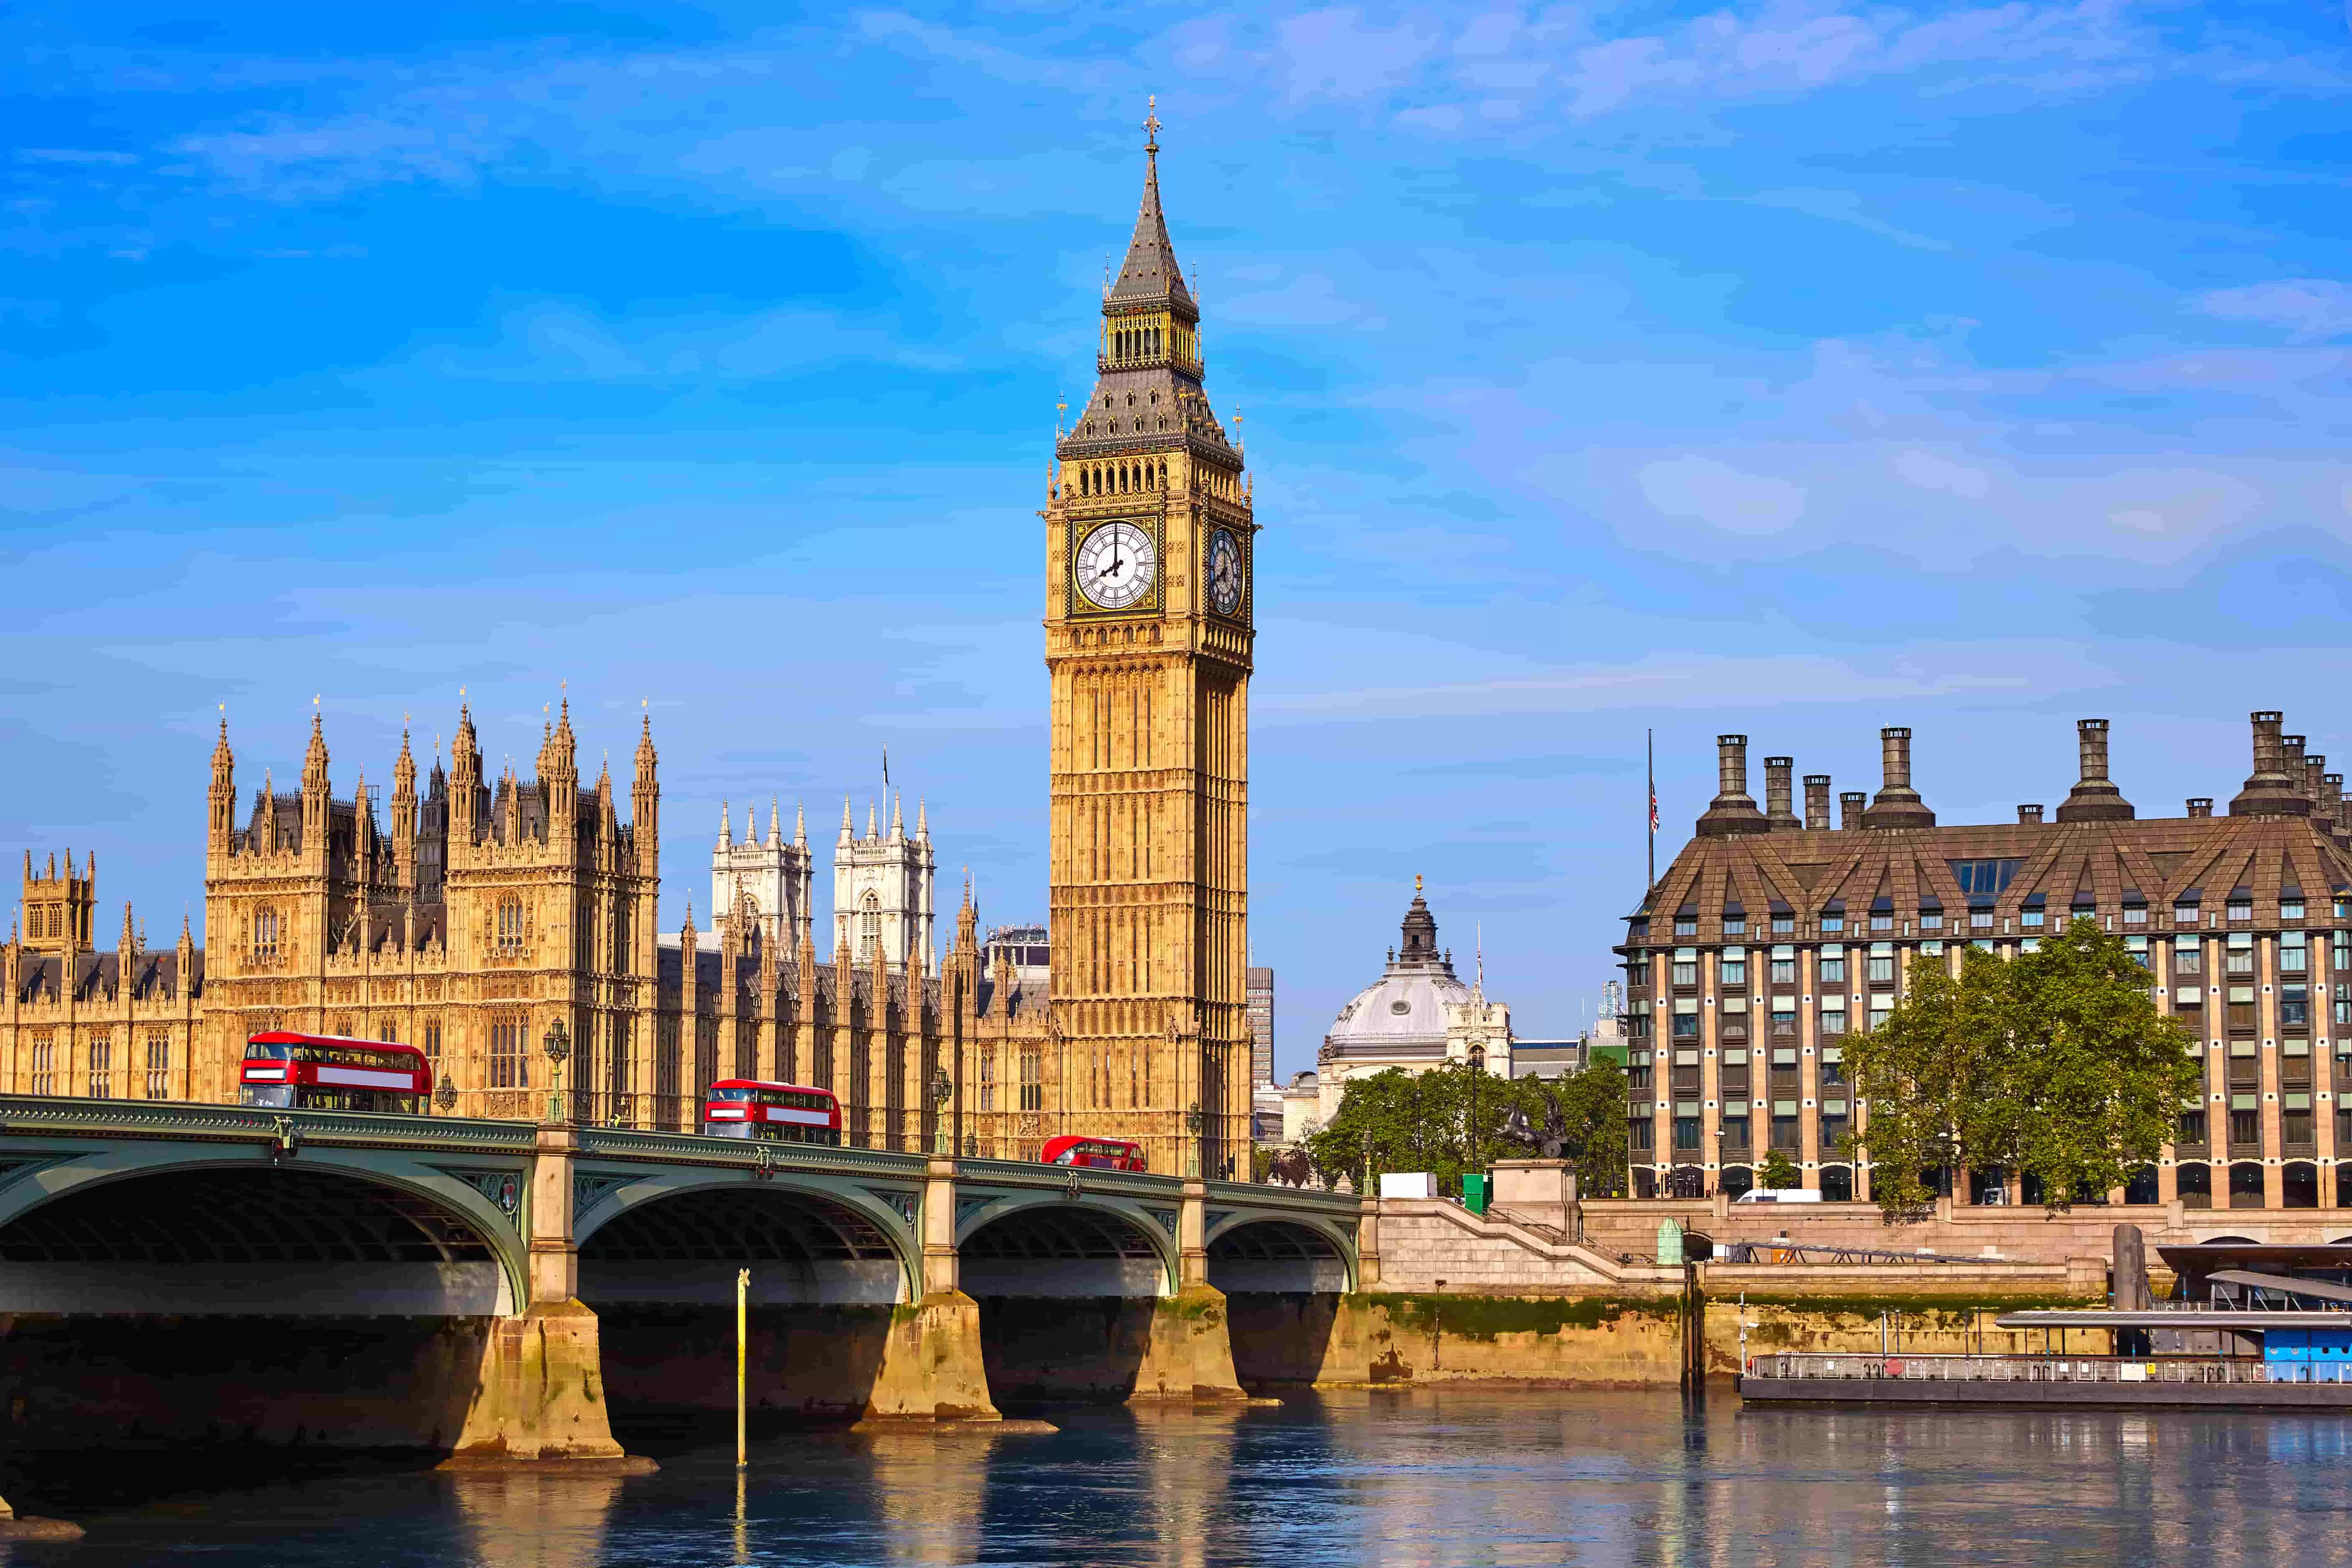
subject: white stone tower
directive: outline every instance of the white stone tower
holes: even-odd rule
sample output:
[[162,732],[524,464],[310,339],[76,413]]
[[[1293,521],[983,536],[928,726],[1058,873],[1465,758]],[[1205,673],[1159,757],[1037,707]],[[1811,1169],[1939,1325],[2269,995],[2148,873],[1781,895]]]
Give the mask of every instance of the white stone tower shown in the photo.
[[877,946],[888,969],[924,976],[936,973],[933,940],[935,865],[925,805],[919,801],[918,825],[911,838],[904,831],[901,796],[894,798],[888,834],[878,831],[875,806],[870,802],[866,836],[854,837],[850,802],[845,797],[843,819],[835,847],[834,906],[837,949],[849,951],[860,969],[870,964]]
[[772,946],[782,962],[795,953],[803,918],[812,910],[813,860],[806,836],[804,810],[796,810],[795,830],[790,843],[782,837],[779,805],[772,800],[765,841],[757,837],[755,809],[748,806],[743,837],[737,840],[731,833],[731,807],[723,806],[720,830],[712,856],[711,926],[715,929],[729,911],[750,923],[761,946]]

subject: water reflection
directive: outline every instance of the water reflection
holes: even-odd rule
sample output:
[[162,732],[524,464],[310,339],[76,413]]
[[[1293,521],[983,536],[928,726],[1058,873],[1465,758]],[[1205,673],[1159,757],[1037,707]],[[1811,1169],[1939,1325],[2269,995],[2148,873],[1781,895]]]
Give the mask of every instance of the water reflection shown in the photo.
[[657,1476],[626,1479],[357,1473],[203,1491],[132,1505],[94,1491],[75,1510],[47,1478],[40,1510],[79,1518],[91,1532],[72,1552],[73,1568],[201,1561],[209,1568],[346,1568],[350,1563],[509,1567],[1009,1563],[1149,1568],[1640,1564],[1643,1568],[1930,1568],[2048,1563],[2352,1565],[2352,1421],[2329,1416],[2120,1413],[1745,1411],[1726,1395],[1689,1408],[1674,1394],[1453,1388],[1300,1397],[1279,1409],[1080,1409],[1056,1413],[1058,1435],[809,1432],[755,1444],[750,1471],[738,1479],[730,1439],[676,1438]]
[[967,1427],[931,1432],[917,1428],[907,1432],[877,1434],[866,1440],[869,1482],[880,1534],[876,1560],[893,1563],[945,1564],[969,1562],[973,1543],[980,1540],[992,1450],[998,1439]]
[[449,1477],[458,1515],[474,1557],[507,1568],[593,1568],[605,1562],[606,1537],[612,1513],[625,1482],[618,1477],[455,1472]]

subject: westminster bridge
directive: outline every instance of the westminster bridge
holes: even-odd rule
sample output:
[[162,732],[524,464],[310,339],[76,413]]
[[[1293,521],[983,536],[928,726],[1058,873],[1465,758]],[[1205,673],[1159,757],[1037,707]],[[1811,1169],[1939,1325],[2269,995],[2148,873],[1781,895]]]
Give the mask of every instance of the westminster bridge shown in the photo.
[[1378,1270],[1353,1195],[1124,1172],[541,1122],[257,1109],[212,1104],[0,1096],[0,1432],[29,1447],[198,1440],[450,1449],[466,1456],[617,1457],[607,1412],[707,1412],[734,1405],[737,1271],[750,1270],[750,1403],[763,1412],[889,1419],[992,1419],[997,1398],[1240,1398],[1243,1378],[1363,1377],[1366,1351],[1336,1305]]

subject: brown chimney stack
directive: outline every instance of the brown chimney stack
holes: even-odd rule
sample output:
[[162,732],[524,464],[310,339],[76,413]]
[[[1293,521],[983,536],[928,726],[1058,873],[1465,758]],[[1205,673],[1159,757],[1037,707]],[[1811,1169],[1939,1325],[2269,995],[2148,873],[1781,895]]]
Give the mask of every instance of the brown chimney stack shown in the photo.
[[1840,830],[1853,830],[1864,826],[1865,809],[1868,796],[1863,792],[1846,792],[1840,795],[1841,816]]
[[1719,791],[1706,813],[1697,821],[1694,829],[1698,836],[1712,837],[1769,832],[1771,826],[1747,791],[1746,736],[1742,734],[1718,735]]
[[1888,727],[1882,730],[1883,787],[1863,816],[1863,826],[1873,828],[1923,828],[1935,826],[1936,818],[1911,784],[1911,731],[1906,727]]
[[1765,758],[1767,783],[1766,816],[1771,830],[1777,832],[1800,830],[1801,825],[1792,810],[1793,758],[1786,756]]
[[1832,826],[1832,816],[1831,774],[1805,775],[1803,782],[1805,793],[1805,828],[1809,831],[1830,830]]
[[2189,797],[2187,801],[2187,816],[2191,818],[2210,818],[2213,814],[2213,797]]
[[2251,716],[2252,737],[2253,772],[2230,805],[2230,816],[2287,816],[2308,815],[2309,805],[2298,791],[2297,783],[2284,772],[2283,713],[2276,710],[2255,710]]
[[2040,804],[2021,804],[2018,808],[2018,821],[2021,824],[2040,824],[2043,822],[2043,805]]
[[2108,721],[2105,719],[2078,720],[2079,778],[2065,802],[2058,807],[2054,819],[2061,823],[2132,820],[2137,813],[2109,778]]

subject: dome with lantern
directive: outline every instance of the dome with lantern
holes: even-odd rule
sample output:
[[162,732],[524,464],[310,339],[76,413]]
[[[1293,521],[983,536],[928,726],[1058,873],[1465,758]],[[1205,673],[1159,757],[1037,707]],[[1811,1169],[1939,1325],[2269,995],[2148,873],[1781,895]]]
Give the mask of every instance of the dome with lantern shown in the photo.
[[1416,879],[1416,892],[1401,925],[1402,945],[1391,950],[1383,974],[1343,1006],[1326,1036],[1318,1063],[1345,1063],[1356,1058],[1379,1058],[1380,1067],[1406,1065],[1417,1058],[1432,1065],[1446,1058],[1449,1021],[1446,1009],[1473,1002],[1474,989],[1455,977],[1449,953],[1438,948],[1436,924]]

